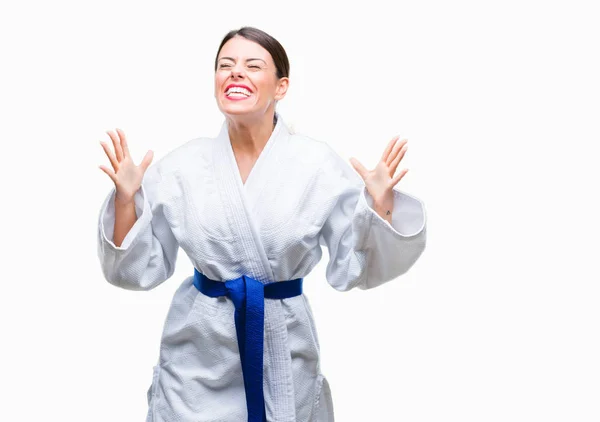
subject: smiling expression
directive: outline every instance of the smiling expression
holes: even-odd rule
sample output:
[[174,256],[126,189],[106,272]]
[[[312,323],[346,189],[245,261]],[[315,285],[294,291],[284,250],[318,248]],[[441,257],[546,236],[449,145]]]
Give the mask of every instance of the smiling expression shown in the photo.
[[237,115],[259,114],[263,115],[275,107],[276,101],[281,100],[285,95],[289,82],[288,78],[277,79],[277,69],[269,52],[259,44],[239,36],[235,36],[224,44],[218,56],[217,67],[215,74],[215,98],[222,113],[232,116]]

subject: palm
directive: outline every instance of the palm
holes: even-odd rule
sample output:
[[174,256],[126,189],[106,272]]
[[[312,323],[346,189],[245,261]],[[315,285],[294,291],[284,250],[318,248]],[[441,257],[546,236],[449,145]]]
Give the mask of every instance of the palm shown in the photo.
[[398,166],[407,151],[407,140],[400,140],[396,135],[388,144],[382,155],[380,160],[373,170],[366,169],[359,161],[354,158],[350,160],[355,169],[363,179],[368,190],[375,200],[378,200],[391,192],[393,188],[404,176],[409,171],[403,168],[398,174],[394,176]]
[[125,135],[122,130],[117,129],[118,136],[111,131],[107,131],[112,141],[114,149],[114,154],[105,142],[101,142],[102,147],[107,155],[112,166],[112,170],[105,166],[99,166],[111,179],[115,183],[117,199],[124,201],[128,201],[132,200],[135,193],[141,185],[143,178],[145,172],[151,163],[153,155],[152,151],[148,151],[139,166],[135,165],[131,157]]

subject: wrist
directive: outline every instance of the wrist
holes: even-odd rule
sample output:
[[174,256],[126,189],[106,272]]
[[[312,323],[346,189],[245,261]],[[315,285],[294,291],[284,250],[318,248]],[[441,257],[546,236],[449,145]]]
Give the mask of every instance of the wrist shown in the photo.
[[383,196],[372,196],[373,200],[372,199],[373,208],[379,210],[386,210],[384,211],[390,210],[390,212],[393,208],[394,202],[394,198],[392,193],[390,191],[390,194],[387,194]]
[[393,209],[389,204],[375,203],[373,203],[373,210],[383,219],[387,221],[391,224],[392,215]]
[[114,204],[115,202],[115,207],[129,207],[135,204],[134,197],[135,196],[129,195],[125,195],[121,194],[120,195],[118,191],[115,195]]

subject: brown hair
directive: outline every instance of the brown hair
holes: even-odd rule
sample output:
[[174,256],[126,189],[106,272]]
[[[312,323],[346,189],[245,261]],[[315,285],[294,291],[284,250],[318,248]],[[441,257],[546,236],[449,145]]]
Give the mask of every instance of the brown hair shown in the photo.
[[267,50],[270,54],[276,66],[278,79],[289,76],[290,67],[288,57],[282,45],[274,38],[265,32],[256,28],[247,26],[236,30],[232,30],[225,35],[218,49],[215,59],[215,72],[217,69],[218,56],[225,43],[235,36],[240,36],[249,40],[257,43]]

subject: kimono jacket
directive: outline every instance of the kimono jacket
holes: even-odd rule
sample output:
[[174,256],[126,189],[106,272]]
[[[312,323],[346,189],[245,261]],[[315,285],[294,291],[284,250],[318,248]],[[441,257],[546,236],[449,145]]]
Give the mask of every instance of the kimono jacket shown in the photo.
[[[98,231],[98,253],[104,277],[111,285],[130,290],[148,290],[156,287],[173,275],[179,246],[187,255],[196,269],[210,279],[224,281],[247,275],[263,283],[304,278],[321,259],[323,245],[329,250],[329,260],[326,269],[326,282],[339,291],[374,288],[407,272],[424,251],[426,218],[423,202],[394,188],[394,205],[391,225],[374,212],[371,197],[359,175],[324,142],[291,132],[279,117],[272,133],[244,184],[238,169],[225,122],[217,137],[192,139],[170,152],[146,170],[141,187],[135,195],[136,222],[118,247],[113,242],[115,188],[109,193],[101,207]],[[244,383],[234,321],[234,304],[226,297],[209,297],[194,287],[192,267],[189,275],[176,290],[164,324],[158,360],[148,392],[147,422],[238,422],[248,420]],[[263,394],[266,420],[270,422],[334,422],[331,390],[320,368],[318,337],[310,307],[305,294],[289,298],[264,300]]]

